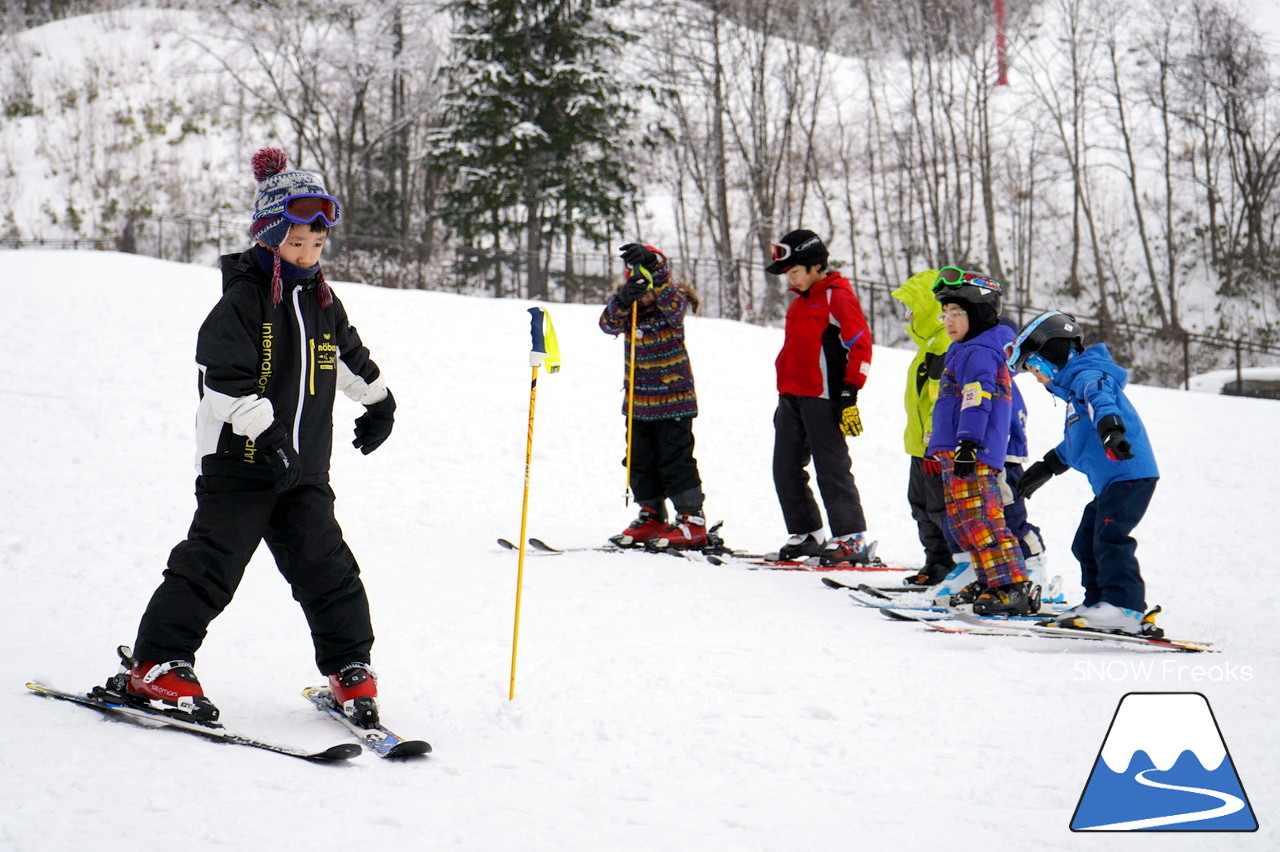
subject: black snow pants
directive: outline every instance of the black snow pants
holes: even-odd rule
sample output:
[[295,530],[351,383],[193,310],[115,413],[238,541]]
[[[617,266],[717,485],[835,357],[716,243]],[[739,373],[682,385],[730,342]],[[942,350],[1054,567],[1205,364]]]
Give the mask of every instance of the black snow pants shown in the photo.
[[805,468],[812,457],[818,485],[832,536],[839,536],[866,531],[866,524],[858,490],[851,469],[851,462],[845,437],[841,430],[831,400],[782,394],[774,417],[775,437],[773,460],[773,478],[788,533],[795,535],[822,529],[822,517],[808,484],[809,476]]
[[141,620],[134,650],[136,660],[156,662],[194,659],[207,634],[208,626],[229,604],[260,541],[265,540],[296,601],[301,605],[312,634],[316,663],[322,675],[335,673],[350,662],[369,662],[373,636],[368,601],[357,563],[334,516],[335,495],[328,484],[301,485],[278,495],[271,482],[224,476],[200,476],[196,483],[197,508],[186,540],[173,547],[160,586],[156,589]]
[[678,513],[684,511],[698,513],[703,509],[703,495],[698,467],[694,454],[693,418],[653,420],[632,420],[631,485],[636,504],[665,509],[664,499],[670,499]]

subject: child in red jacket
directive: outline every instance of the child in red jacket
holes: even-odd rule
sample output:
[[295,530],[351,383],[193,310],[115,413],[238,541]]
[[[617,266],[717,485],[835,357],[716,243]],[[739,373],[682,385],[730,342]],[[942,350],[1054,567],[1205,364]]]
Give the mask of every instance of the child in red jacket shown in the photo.
[[[796,296],[786,314],[784,344],[776,360],[779,401],[774,418],[775,436],[772,474],[789,536],[777,558],[785,560],[819,556],[826,565],[842,562],[870,564],[873,545],[865,540],[866,523],[845,438],[860,435],[862,426],[857,406],[857,394],[866,381],[872,355],[872,339],[859,302],[849,282],[837,271],[827,269],[828,249],[813,231],[795,229],[773,245],[773,263],[765,269],[770,274],[785,274]],[[807,463],[812,459],[832,538],[822,541],[823,519],[808,483]]]

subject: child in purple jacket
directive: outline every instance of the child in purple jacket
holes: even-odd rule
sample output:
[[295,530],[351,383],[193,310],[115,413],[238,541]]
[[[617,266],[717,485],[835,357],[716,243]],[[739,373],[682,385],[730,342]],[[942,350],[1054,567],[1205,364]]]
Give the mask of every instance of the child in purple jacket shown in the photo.
[[1014,332],[999,323],[1001,285],[978,274],[944,266],[933,289],[942,309],[941,318],[952,343],[946,354],[927,454],[942,461],[948,528],[957,545],[972,554],[977,579],[952,598],[952,605],[972,603],[975,614],[1030,615],[1039,610],[1039,591],[1029,581],[1018,540],[1007,528],[998,476],[1005,466],[1012,417],[1012,377],[1005,360],[1004,346],[1012,341]]

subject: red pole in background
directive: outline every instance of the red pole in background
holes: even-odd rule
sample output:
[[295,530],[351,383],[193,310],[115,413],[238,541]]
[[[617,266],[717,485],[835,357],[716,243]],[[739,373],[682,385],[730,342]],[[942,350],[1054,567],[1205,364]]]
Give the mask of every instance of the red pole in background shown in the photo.
[[1006,45],[1006,39],[1004,23],[1004,0],[994,0],[994,9],[996,28],[996,44],[998,71],[997,85],[1008,85],[1007,76]]

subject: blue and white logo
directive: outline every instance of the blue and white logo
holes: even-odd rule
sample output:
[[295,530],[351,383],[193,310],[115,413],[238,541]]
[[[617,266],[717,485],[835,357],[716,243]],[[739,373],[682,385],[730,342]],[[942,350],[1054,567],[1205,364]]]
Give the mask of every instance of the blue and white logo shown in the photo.
[[1128,831],[1141,830],[1218,832],[1255,830],[1259,827],[1206,697],[1199,693],[1129,693],[1122,697],[1071,822],[1072,831]]

